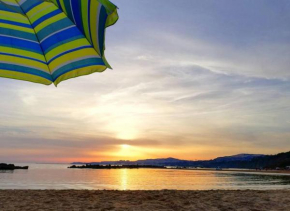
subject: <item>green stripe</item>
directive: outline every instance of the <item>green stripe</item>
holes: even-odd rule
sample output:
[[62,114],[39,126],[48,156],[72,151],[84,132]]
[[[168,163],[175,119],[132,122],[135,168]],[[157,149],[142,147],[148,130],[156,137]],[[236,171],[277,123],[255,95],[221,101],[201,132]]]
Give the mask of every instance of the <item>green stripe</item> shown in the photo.
[[21,38],[33,41],[37,41],[37,39],[35,35],[36,34],[32,34],[27,32],[11,29],[0,27],[0,34],[5,35]]
[[[36,0],[34,1],[27,0],[22,6],[11,6],[2,4],[0,8],[11,13],[12,18],[8,20],[7,24],[15,25],[24,24],[17,20],[20,14],[27,18],[27,26],[30,27],[31,19],[35,23],[49,20],[53,17],[47,14],[48,10],[44,9],[40,11],[38,15],[32,18],[31,14],[21,14],[21,11],[26,11],[42,4],[50,3],[56,5],[54,7],[66,12],[67,22],[74,22],[78,25],[65,29],[69,26],[63,21],[55,21],[40,31],[36,34],[28,33],[22,30],[12,29],[0,27],[0,35],[7,36],[1,40],[0,45],[12,49],[2,54],[12,53],[14,49],[18,49],[37,53],[43,56],[43,61],[41,57],[34,58],[34,54],[20,51],[17,51],[17,56],[20,58],[32,57],[32,60],[26,64],[20,64],[14,61],[8,64],[0,61],[0,77],[12,78],[45,84],[49,84],[54,81],[55,85],[64,80],[75,77],[105,70],[109,66],[102,52],[104,51],[104,44],[105,28],[115,23],[118,19],[117,7],[108,0],[89,0],[92,2],[101,4],[103,8],[102,11],[103,15],[97,14],[97,17],[93,17],[89,10],[99,11],[98,8],[92,8],[88,0],[59,0],[62,4],[58,5],[58,0]],[[45,56],[54,49],[56,54],[61,55],[58,60],[53,60],[49,65],[55,70],[54,75],[57,79],[52,80],[52,76],[47,66],[47,72],[41,70],[46,63]],[[29,45],[24,44],[24,40],[27,40],[36,42],[40,40],[42,41],[39,45],[43,49],[38,51],[32,51],[30,43],[26,41]],[[93,36],[89,28],[94,25],[100,27],[97,33]],[[102,54],[101,58],[97,57],[89,58],[92,54],[92,49]],[[89,42],[84,41],[82,46],[73,41],[84,38],[85,37]],[[76,48],[83,49],[81,59],[76,51],[71,50]],[[96,46],[89,47],[92,40],[96,41]],[[37,60],[42,63],[34,63],[30,65],[29,63]],[[16,41],[12,37],[19,38],[16,47]],[[96,27],[92,27],[95,33]],[[61,67],[60,64],[67,64]],[[0,17],[0,21],[5,19]],[[33,44],[38,48],[38,44]],[[72,8],[70,4],[74,4]],[[14,24],[10,21],[16,22]],[[82,68],[81,72],[79,68]]]

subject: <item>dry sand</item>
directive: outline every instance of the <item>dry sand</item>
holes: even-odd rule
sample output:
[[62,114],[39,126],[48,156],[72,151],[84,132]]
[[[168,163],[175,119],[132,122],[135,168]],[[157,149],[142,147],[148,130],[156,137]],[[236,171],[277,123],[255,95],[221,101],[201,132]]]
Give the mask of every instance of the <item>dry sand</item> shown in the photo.
[[243,190],[233,190],[188,191],[165,190],[159,191],[112,191],[66,190],[0,190],[0,211],[12,210],[15,211],[19,210],[23,211],[27,210],[32,211],[49,210],[72,211],[76,210],[80,211],[87,210],[118,210],[151,211],[180,210],[215,211],[219,210],[226,211],[234,210],[243,211],[250,210],[254,211],[267,210],[273,210],[290,211],[290,190],[273,190],[269,191]]

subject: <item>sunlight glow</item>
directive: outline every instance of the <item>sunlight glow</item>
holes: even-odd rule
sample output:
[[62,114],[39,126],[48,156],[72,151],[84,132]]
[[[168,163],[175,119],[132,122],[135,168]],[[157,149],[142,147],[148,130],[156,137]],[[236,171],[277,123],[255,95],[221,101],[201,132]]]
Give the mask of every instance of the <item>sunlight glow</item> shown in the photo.
[[130,145],[124,144],[121,145],[122,149],[126,149],[130,148]]
[[122,144],[120,145],[119,146],[119,151],[114,153],[114,155],[118,157],[123,159],[127,159],[131,157],[141,156],[140,155],[140,154],[137,148],[131,145],[126,144]]
[[118,132],[117,133],[117,138],[124,140],[131,140],[136,138],[137,136],[137,135],[136,131],[132,130],[126,130]]
[[127,190],[128,182],[128,178],[127,169],[121,169],[121,189],[123,190]]

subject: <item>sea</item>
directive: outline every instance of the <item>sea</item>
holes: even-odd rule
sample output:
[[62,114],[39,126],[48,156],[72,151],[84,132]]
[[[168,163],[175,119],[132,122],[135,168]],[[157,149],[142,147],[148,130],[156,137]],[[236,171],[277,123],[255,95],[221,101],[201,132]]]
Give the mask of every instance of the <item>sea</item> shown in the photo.
[[100,190],[159,190],[166,189],[189,190],[208,190],[223,189],[227,190],[248,189],[260,190],[281,189],[290,189],[290,174],[264,173],[255,172],[251,173],[238,172],[234,171],[200,170],[168,169],[71,169],[67,168],[71,164],[15,164],[18,165],[29,165],[29,170],[0,171],[0,189],[77,189]]

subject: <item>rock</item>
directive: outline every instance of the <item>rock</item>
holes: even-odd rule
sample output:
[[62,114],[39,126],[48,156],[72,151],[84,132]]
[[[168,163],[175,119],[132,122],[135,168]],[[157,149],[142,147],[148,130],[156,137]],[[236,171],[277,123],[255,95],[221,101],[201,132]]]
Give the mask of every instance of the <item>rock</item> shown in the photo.
[[0,170],[8,170],[23,169],[27,169],[30,167],[26,166],[16,166],[13,164],[0,163]]

